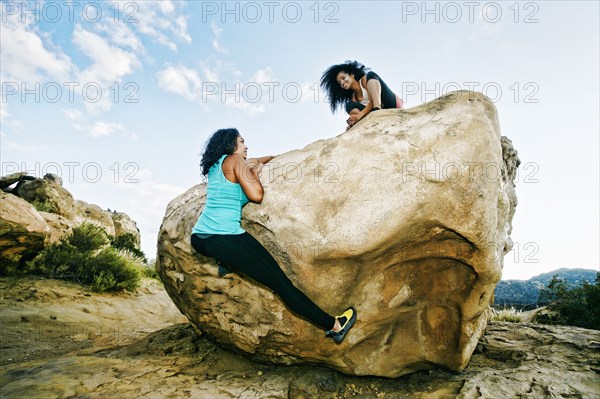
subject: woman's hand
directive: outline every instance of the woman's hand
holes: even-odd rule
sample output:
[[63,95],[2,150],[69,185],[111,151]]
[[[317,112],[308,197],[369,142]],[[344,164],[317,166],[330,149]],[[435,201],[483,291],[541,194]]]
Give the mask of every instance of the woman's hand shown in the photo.
[[351,114],[347,121],[349,123],[347,124],[352,124],[352,125],[356,123],[363,118],[364,115],[360,112],[352,115]]
[[245,161],[249,164],[247,165],[252,168],[254,166],[259,163],[265,164],[271,161],[271,160],[276,157],[271,155],[269,156],[265,156],[257,158],[249,158]]

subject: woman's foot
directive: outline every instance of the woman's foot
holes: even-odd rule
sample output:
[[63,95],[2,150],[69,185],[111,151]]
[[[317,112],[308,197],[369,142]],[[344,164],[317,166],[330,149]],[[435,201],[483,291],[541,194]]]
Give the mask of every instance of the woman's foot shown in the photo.
[[341,316],[335,316],[335,323],[332,329],[326,332],[326,337],[330,337],[337,343],[341,343],[345,337],[348,331],[351,329],[355,322],[357,317],[357,312],[353,307],[349,307]]
[[232,273],[231,269],[224,265],[220,262],[217,263],[218,271],[218,276],[222,278],[223,277],[228,274]]

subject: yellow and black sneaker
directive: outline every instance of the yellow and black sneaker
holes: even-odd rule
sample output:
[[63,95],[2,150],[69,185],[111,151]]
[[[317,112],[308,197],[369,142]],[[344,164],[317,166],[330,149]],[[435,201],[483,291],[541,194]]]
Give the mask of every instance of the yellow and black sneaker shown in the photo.
[[232,273],[232,270],[228,267],[223,264],[219,261],[217,262],[218,270],[218,276],[222,278],[226,275]]
[[326,337],[330,337],[338,344],[342,342],[347,332],[351,329],[355,322],[357,317],[357,313],[354,307],[350,307],[340,316],[336,316],[336,318],[340,323],[341,327],[340,331],[336,331],[330,330],[326,332]]

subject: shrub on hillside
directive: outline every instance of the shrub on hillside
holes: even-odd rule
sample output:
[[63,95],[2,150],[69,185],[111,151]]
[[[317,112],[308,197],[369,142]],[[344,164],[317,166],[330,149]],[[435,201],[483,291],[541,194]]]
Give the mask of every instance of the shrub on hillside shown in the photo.
[[72,235],[67,238],[68,243],[72,245],[82,252],[90,252],[95,251],[105,246],[109,243],[109,238],[104,229],[96,225],[88,223],[85,223],[77,227],[73,228]]
[[41,274],[50,278],[58,278],[75,280],[82,284],[89,285],[96,291],[111,291],[123,289],[133,291],[139,286],[141,277],[142,261],[126,251],[120,250],[110,245],[109,237],[102,228],[91,224],[83,224],[73,229],[73,233],[43,250],[30,264],[32,272]]
[[150,262],[146,263],[142,269],[142,275],[145,277],[155,279],[162,283],[162,281],[156,269],[156,260],[152,259]]
[[144,263],[148,263],[147,259],[145,255],[142,251],[137,248],[136,243],[135,236],[131,233],[125,233],[118,236],[110,236],[111,245],[116,248],[122,250],[129,252],[133,256],[138,258],[144,262]]
[[120,255],[115,248],[109,247],[104,249],[90,260],[87,270],[81,270],[86,279],[86,283],[91,285],[92,290],[97,291],[111,291],[123,289],[133,291],[140,286],[141,273],[140,268],[136,261],[126,256]]
[[546,288],[541,291],[539,301],[540,305],[547,305],[549,312],[538,317],[536,321],[547,324],[569,325],[600,330],[600,299],[600,271],[596,276],[595,283],[591,284],[586,281],[582,286],[572,289],[567,288],[566,282],[557,276],[554,276]]

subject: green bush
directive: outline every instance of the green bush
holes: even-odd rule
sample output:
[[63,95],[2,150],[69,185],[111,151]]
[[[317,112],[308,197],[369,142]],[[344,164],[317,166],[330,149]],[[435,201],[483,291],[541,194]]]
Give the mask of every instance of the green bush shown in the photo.
[[156,269],[156,262],[154,259],[148,263],[144,264],[144,265],[142,269],[142,275],[145,277],[155,279],[159,281],[162,281]]
[[109,238],[102,228],[91,224],[84,224],[73,229],[72,235],[64,238],[59,242],[51,245],[45,249],[30,263],[31,271],[39,273],[50,278],[59,278],[75,280],[82,284],[89,285],[96,291],[111,291],[125,289],[133,292],[139,286],[143,267],[141,260],[133,256],[127,251],[122,251],[109,245]]
[[96,225],[88,223],[83,224],[74,228],[71,236],[67,240],[72,245],[82,252],[90,252],[98,250],[110,243],[109,238],[104,229]]
[[546,305],[549,311],[547,315],[542,315],[536,319],[536,321],[547,324],[569,325],[600,330],[600,293],[600,271],[596,276],[595,283],[591,284],[586,281],[582,286],[572,289],[568,289],[565,281],[557,276],[554,276],[546,288],[540,291],[539,305]]
[[118,236],[110,236],[111,245],[116,248],[121,250],[128,251],[133,256],[138,258],[144,262],[144,264],[148,262],[146,257],[144,253],[136,247],[136,243],[135,236],[131,233],[125,233]]
[[56,211],[51,203],[36,198],[36,199],[33,200],[32,204],[37,211],[39,211],[51,213],[56,213]]
[[85,277],[86,283],[92,284],[93,291],[111,291],[123,289],[133,291],[140,286],[141,274],[140,269],[133,260],[119,254],[115,248],[108,247],[92,258],[86,268],[81,271],[81,275]]
[[81,252],[67,241],[64,240],[57,243],[52,244],[45,249],[33,259],[30,269],[33,272],[39,272],[45,276],[51,278],[77,278],[76,271],[81,263],[85,262],[86,258],[85,254]]

